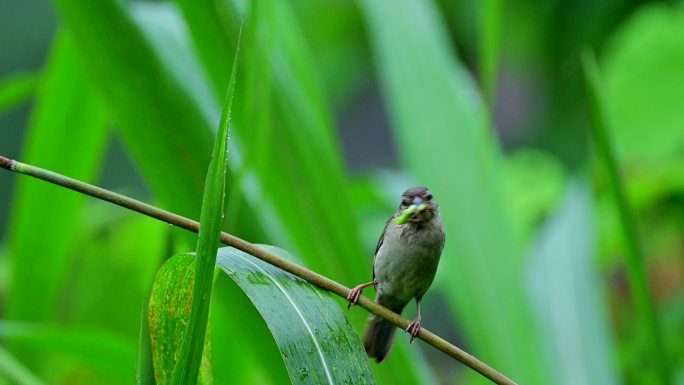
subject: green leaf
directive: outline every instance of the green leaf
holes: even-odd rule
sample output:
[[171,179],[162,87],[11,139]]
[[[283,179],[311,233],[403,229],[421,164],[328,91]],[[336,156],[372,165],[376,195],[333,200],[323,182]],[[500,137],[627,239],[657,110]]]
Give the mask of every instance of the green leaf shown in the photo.
[[532,252],[528,273],[528,281],[534,306],[539,318],[548,364],[554,368],[553,384],[587,384],[618,384],[623,382],[617,375],[613,359],[616,353],[611,339],[610,322],[601,281],[594,266],[596,252],[590,190],[585,180],[572,180],[565,192],[565,196],[557,210],[545,224],[538,236]]
[[558,159],[545,152],[529,148],[521,148],[506,156],[505,161],[506,194],[514,222],[514,226],[520,235],[522,244],[527,245],[536,233],[539,225],[555,207],[562,196],[566,181],[566,176],[562,165]]
[[15,382],[18,385],[43,385],[44,383],[20,363],[16,358],[11,355],[12,354],[0,345],[0,378],[4,377]]
[[483,92],[488,105],[493,111],[495,102],[496,90],[496,80],[497,76],[500,39],[505,4],[505,0],[484,0],[478,2],[480,7],[479,12],[479,67]]
[[[331,112],[327,106],[315,65],[290,5],[281,1],[253,2],[247,15],[245,56],[248,61],[245,84],[238,99],[241,108],[236,111],[235,139],[245,151],[243,167],[258,176],[258,192],[249,194],[258,215],[267,223],[280,222],[270,227],[287,230],[283,243],[294,247],[310,267],[323,273],[335,273],[354,282],[369,278],[371,255],[365,257],[360,245],[357,224],[339,145],[333,131]],[[209,49],[216,44],[213,32],[229,30],[221,16],[227,12],[238,12],[232,9],[221,9],[216,12],[194,12],[188,9],[186,2],[180,1],[183,11],[199,50]],[[216,59],[204,61],[209,73],[216,73],[225,63]],[[309,230],[314,228],[326,229],[312,238]],[[222,6],[205,0],[205,7]],[[215,53],[202,53],[203,58],[213,57]],[[357,266],[368,266],[368,270],[360,270]]]
[[[244,291],[267,323],[279,348],[293,384],[336,384],[341,383],[370,384],[374,383],[368,359],[358,337],[347,320],[342,310],[329,293],[317,288],[303,280],[231,247],[226,247],[219,250],[217,265]],[[287,252],[274,247],[262,246],[284,258],[292,259]]]
[[[234,12],[230,12],[227,3],[218,2],[211,0],[176,0],[188,25],[197,49],[198,55],[205,67],[213,85],[219,95],[229,75],[225,70],[225,64],[229,62],[235,49],[235,37],[237,33],[237,18]],[[235,21],[234,25],[229,22]]]
[[[6,316],[12,320],[48,322],[56,316],[58,292],[65,281],[66,272],[71,263],[69,253],[74,241],[85,197],[29,178],[19,178],[17,182],[8,229],[8,251],[10,258],[10,282]],[[99,169],[107,138],[107,133],[104,109],[98,97],[82,76],[82,67],[75,54],[71,36],[60,32],[56,40],[40,85],[26,138],[21,160],[57,171],[85,181],[93,181]],[[50,242],[36,242],[36,234],[50,234]],[[34,357],[17,354],[21,360]],[[32,363],[41,362],[33,359]]]
[[0,115],[14,108],[30,99],[33,95],[37,87],[39,77],[38,74],[29,72],[23,72],[10,75],[0,79]]
[[212,117],[208,112],[212,107],[202,107],[197,99],[188,91],[189,85],[181,80],[153,47],[129,12],[120,1],[108,0],[93,2],[74,0],[54,0],[55,5],[60,15],[74,35],[78,52],[83,59],[90,78],[105,100],[125,144],[150,187],[164,206],[179,214],[189,217],[197,217],[200,211],[200,201],[203,189],[203,174],[198,170],[205,170],[211,150]]
[[53,353],[63,358],[69,358],[77,363],[98,373],[101,377],[105,374],[110,375],[114,378],[130,380],[133,375],[136,354],[134,341],[125,339],[121,335],[102,330],[82,327],[70,327],[51,325],[45,325],[2,321],[0,325],[0,337],[17,345],[30,347],[37,351]]
[[192,302],[187,328],[173,374],[171,383],[181,385],[189,384],[194,385],[196,382],[205,341],[205,333],[209,317],[209,303],[211,296],[213,274],[223,218],[226,182],[229,128],[231,121],[231,110],[236,78],[239,49],[239,44],[236,52],[226,95],[226,99],[206,179],[200,219],[200,226],[197,245],[197,262],[194,271]]
[[437,275],[437,283],[445,293],[449,308],[459,323],[458,327],[476,356],[520,383],[549,384],[547,368],[537,363],[543,358],[525,290],[521,278],[520,249],[504,197],[500,150],[492,132],[486,110],[467,70],[454,55],[443,24],[433,3],[429,1],[410,1],[397,6],[391,2],[366,0],[360,2],[371,39],[377,70],[393,123],[402,162],[411,173],[414,180],[431,188],[439,204],[447,235],[446,246]]
[[135,372],[135,385],[142,385],[146,384],[151,385],[155,384],[154,379],[154,371],[151,359],[152,355],[151,351],[150,338],[147,313],[144,306],[141,307],[140,322],[138,344],[138,349]]
[[664,4],[648,4],[638,8],[615,32],[606,45],[605,54],[601,62],[605,80],[606,107],[610,110],[615,123],[611,130],[619,157],[631,164],[642,166],[649,165],[654,169],[661,167],[664,160],[675,158],[680,159],[684,145],[684,133],[681,116],[681,102],[684,98],[684,73],[680,65],[684,59],[684,7]]
[[[257,73],[250,73],[244,84],[245,96],[238,99],[243,104],[236,115],[236,138],[244,144],[247,173],[256,174],[261,187],[249,195],[258,214],[273,234],[285,234],[278,241],[296,251],[310,268],[344,282],[351,286],[370,280],[372,275],[372,256],[375,244],[365,250],[361,241],[359,216],[355,215],[361,203],[352,199],[351,183],[347,174],[332,123],[332,115],[324,97],[317,67],[289,2],[277,1],[252,2],[247,21],[245,57],[248,62],[245,67]],[[404,341],[395,348],[392,360],[373,368],[379,382],[397,384],[429,383],[432,379],[422,356]],[[354,310],[349,316],[360,329],[367,319],[364,313]],[[382,229],[381,223],[374,231],[375,243]],[[265,61],[266,56],[279,59]]]
[[[150,297],[148,318],[151,341],[152,357],[155,377],[157,385],[167,385],[171,383],[178,356],[188,326],[193,289],[195,257],[190,255],[178,255],[167,260],[158,271],[154,281]],[[211,346],[210,330],[209,328],[203,352],[201,356],[202,362],[198,380],[201,385],[213,385]]]
[[606,170],[610,193],[615,203],[620,220],[619,223],[624,241],[626,251],[625,256],[629,283],[636,311],[639,317],[640,332],[644,333],[647,346],[643,354],[647,358],[643,362],[645,369],[653,373],[653,377],[660,384],[672,384],[672,376],[660,331],[659,318],[654,306],[650,290],[643,247],[640,240],[636,220],[626,194],[616,156],[613,151],[614,143],[611,134],[612,123],[607,112],[600,76],[593,52],[587,49],[582,56],[583,72],[592,122],[592,128],[591,132],[601,166]]
[[[225,247],[218,250],[217,264],[244,292],[260,313],[274,338],[293,384],[350,383],[374,383],[368,360],[357,336],[338,305],[330,294],[292,275],[267,264],[231,247]],[[191,255],[176,255],[167,261],[157,275],[150,302],[150,322],[155,370],[158,385],[167,384],[189,313],[188,307],[195,258]],[[275,247],[261,246],[285,258],[292,258],[289,254]],[[246,327],[244,316],[233,311],[230,316],[237,318],[239,327]],[[204,355],[203,367],[210,367],[210,356]],[[240,329],[233,329],[229,336]],[[205,343],[210,346],[209,337]]]

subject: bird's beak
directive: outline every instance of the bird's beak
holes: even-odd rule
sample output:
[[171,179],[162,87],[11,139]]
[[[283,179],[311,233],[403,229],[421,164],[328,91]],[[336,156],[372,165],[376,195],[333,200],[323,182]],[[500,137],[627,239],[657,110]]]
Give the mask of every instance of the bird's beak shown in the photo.
[[412,204],[417,205],[415,206],[422,204],[423,202],[422,198],[421,198],[418,196],[414,197],[414,198],[412,202]]

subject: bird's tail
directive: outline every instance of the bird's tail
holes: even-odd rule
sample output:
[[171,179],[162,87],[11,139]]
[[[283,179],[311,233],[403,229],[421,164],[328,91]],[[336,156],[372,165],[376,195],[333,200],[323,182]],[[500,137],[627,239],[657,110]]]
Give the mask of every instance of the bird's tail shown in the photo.
[[[382,362],[386,358],[389,353],[393,343],[397,329],[395,325],[377,316],[372,316],[366,328],[364,338],[364,347],[369,357],[375,358],[378,363]],[[387,307],[399,315],[406,304],[393,301],[384,300],[380,296],[377,301],[380,304]]]

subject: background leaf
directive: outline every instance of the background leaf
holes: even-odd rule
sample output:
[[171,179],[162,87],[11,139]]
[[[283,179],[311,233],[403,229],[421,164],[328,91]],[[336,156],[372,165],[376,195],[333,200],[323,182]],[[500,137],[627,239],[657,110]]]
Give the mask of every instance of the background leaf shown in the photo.
[[592,265],[595,261],[595,250],[589,188],[585,180],[577,178],[571,181],[559,206],[540,232],[533,248],[528,272],[530,289],[534,307],[540,318],[549,365],[554,365],[554,384],[617,384],[621,382],[616,373],[614,346],[609,329],[609,320],[606,314],[605,296]]
[[[57,318],[59,289],[64,283],[70,260],[69,252],[77,235],[79,216],[86,198],[38,181],[24,178],[17,183],[8,239],[12,280],[8,290],[12,295],[8,298],[6,317],[11,320],[46,322]],[[99,170],[107,137],[105,112],[97,96],[81,75],[81,65],[75,54],[71,39],[68,35],[62,35],[56,42],[39,89],[25,148],[21,159],[91,182]],[[36,233],[50,233],[56,238],[50,242],[36,242]],[[30,352],[13,349],[17,357],[23,361],[33,356]],[[34,359],[29,367],[35,370],[40,366],[40,360]],[[54,205],[55,200],[61,204]]]
[[39,77],[37,73],[25,72],[11,75],[0,79],[0,114],[4,113],[14,108],[30,99],[33,95],[37,86]]
[[15,381],[19,385],[42,385],[44,383],[28,370],[10,354],[11,353],[2,347],[0,347],[0,371],[6,379]]
[[375,52],[377,67],[399,142],[401,159],[417,183],[429,186],[440,204],[442,216],[447,232],[447,240],[437,279],[448,293],[448,306],[464,330],[469,345],[477,356],[520,383],[546,383],[547,374],[542,366],[536,364],[542,357],[533,327],[533,321],[528,310],[529,305],[520,279],[519,248],[502,195],[500,156],[498,146],[490,130],[488,117],[469,74],[453,55],[445,38],[443,26],[431,2],[408,2],[404,8],[381,2],[361,1]]
[[[49,353],[54,357],[68,358],[84,366],[97,370],[97,381],[106,380],[115,381],[123,379],[130,380],[133,376],[133,367],[135,360],[135,348],[134,341],[123,338],[119,335],[106,331],[81,327],[66,327],[54,325],[46,325],[18,322],[1,322],[0,327],[0,336],[4,339],[13,343],[31,347],[34,352]],[[64,369],[56,367],[50,367],[54,371],[63,371]]]

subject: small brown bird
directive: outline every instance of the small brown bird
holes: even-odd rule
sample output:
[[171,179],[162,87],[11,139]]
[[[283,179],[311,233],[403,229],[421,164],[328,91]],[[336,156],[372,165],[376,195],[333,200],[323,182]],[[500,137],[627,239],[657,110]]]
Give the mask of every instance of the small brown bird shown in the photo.
[[[439,209],[431,192],[426,187],[415,187],[405,191],[402,195],[399,208],[387,222],[376,248],[373,264],[373,281],[356,286],[347,297],[349,307],[357,304],[363,289],[369,286],[374,286],[376,290],[376,302],[400,314],[411,299],[415,298],[417,306],[417,318],[407,326],[406,332],[410,333],[410,343],[417,336],[421,327],[421,317],[420,306],[421,300],[433,281],[445,240],[445,233],[439,214]],[[372,316],[365,331],[364,346],[369,357],[373,357],[379,362],[383,361],[388,355],[394,339],[396,328],[393,324],[377,316]],[[421,208],[411,213],[405,221],[401,220],[397,223],[394,219],[407,217],[403,212],[412,206]]]

